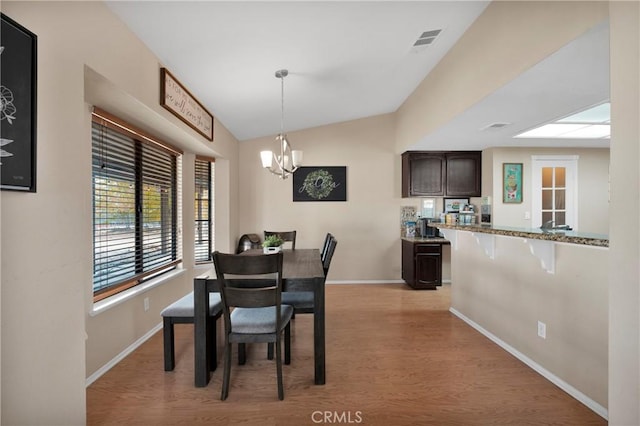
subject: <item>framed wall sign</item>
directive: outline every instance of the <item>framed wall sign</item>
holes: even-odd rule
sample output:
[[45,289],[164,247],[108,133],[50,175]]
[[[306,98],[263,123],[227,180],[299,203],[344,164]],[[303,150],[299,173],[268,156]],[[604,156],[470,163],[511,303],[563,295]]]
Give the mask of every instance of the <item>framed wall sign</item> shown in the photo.
[[211,141],[213,141],[213,116],[166,68],[160,68],[160,105],[171,112],[186,124]]
[[346,182],[346,166],[340,166],[338,167],[300,167],[294,172],[293,179],[293,201],[347,201]]
[[37,100],[37,36],[4,14],[1,14],[0,29],[0,147],[0,187],[4,190],[13,190],[29,192],[36,192],[36,137],[37,133],[36,122]]
[[523,177],[522,173],[523,167],[523,163],[503,163],[503,203],[522,203],[523,199],[522,187],[523,183]]
[[444,213],[459,213],[463,209],[465,205],[469,204],[469,198],[444,198],[443,209]]

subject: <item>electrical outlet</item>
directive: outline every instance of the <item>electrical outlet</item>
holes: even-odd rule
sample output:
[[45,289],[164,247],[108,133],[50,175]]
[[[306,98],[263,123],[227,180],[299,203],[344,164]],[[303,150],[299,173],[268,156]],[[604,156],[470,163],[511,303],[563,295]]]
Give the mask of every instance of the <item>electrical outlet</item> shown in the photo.
[[144,299],[144,310],[147,311],[149,310],[149,299],[150,298],[146,297]]
[[540,321],[538,321],[538,336],[544,339],[546,339],[546,324]]
[[529,211],[525,211],[524,215],[524,219],[526,220],[530,220],[531,219],[531,215]]

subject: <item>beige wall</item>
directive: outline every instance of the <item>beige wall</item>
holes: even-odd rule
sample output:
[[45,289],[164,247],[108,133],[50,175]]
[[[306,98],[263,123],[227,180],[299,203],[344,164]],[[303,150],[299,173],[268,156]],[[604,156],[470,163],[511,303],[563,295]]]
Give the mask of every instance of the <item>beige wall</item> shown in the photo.
[[[236,235],[238,142],[216,120],[214,144],[204,140],[158,104],[160,61],[100,2],[3,2],[1,10],[38,35],[37,194],[2,191],[1,196],[2,260],[2,413],[1,424],[83,424],[85,420],[85,379],[160,322],[159,309],[192,289],[193,263],[193,221],[186,219],[182,227],[185,261],[183,274],[94,317],[88,316],[92,305],[91,289],[92,275],[90,105],[97,105],[184,149],[182,214],[184,218],[193,217],[193,153],[222,157],[216,170],[217,186],[217,242],[224,250],[231,247],[230,235]],[[142,298],[150,297],[150,311],[144,312]]]
[[[493,148],[485,151],[483,155],[491,157],[491,161],[484,160],[483,165],[490,168],[492,186],[491,191],[485,194],[492,194],[493,223],[497,225],[528,228],[532,225],[532,220],[525,218],[525,212],[532,213],[531,160],[531,155],[578,155],[578,227],[574,229],[584,232],[608,235],[609,227],[609,149],[564,149],[540,148],[536,149],[526,148]],[[519,204],[502,204],[502,164],[506,162],[523,163],[523,202]]]
[[[607,374],[608,314],[607,262],[609,257],[608,249],[569,244],[555,244],[555,274],[550,274],[542,268],[540,263],[521,238],[496,236],[494,258],[489,260],[470,232],[458,231],[457,236],[457,249],[452,252],[452,307],[506,343],[605,408],[607,404],[608,378]],[[546,340],[537,336],[537,321],[546,323]]]
[[638,118],[640,114],[640,4],[636,2],[611,2],[610,34],[611,40],[611,117],[612,125],[611,148],[611,211],[610,215],[609,310],[609,425],[640,425],[640,335],[640,225],[637,213],[630,216],[628,212],[639,212],[640,175],[638,166],[640,162],[640,126]]
[[[296,247],[320,247],[327,232],[331,232],[339,241],[328,278],[330,281],[400,280],[400,206],[405,204],[399,194],[399,158],[394,151],[394,117],[390,114],[295,132],[287,134],[294,148],[303,150],[305,166],[347,166],[347,202],[292,202],[292,179],[282,180],[260,167],[259,151],[273,148],[273,137],[240,142],[240,161],[243,167],[240,171],[239,234],[256,233],[262,236],[263,230],[278,230],[297,229]],[[410,200],[411,205],[417,205],[417,200]]]

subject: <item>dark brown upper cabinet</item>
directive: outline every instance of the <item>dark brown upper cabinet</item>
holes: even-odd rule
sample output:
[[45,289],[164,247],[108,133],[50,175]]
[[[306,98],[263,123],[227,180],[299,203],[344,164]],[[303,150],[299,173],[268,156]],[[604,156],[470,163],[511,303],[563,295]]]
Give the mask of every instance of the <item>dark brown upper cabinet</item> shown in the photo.
[[402,154],[402,197],[444,196],[461,197],[476,197],[481,196],[481,151],[459,151],[443,152],[421,151],[408,151]]

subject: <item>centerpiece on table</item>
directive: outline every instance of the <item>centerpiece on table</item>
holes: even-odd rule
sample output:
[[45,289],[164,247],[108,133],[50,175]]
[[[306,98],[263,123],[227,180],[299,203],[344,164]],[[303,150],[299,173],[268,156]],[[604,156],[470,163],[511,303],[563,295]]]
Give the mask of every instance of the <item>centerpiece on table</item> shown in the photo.
[[280,252],[285,241],[277,235],[270,235],[265,238],[264,242],[262,243],[263,251],[266,254],[275,253]]

